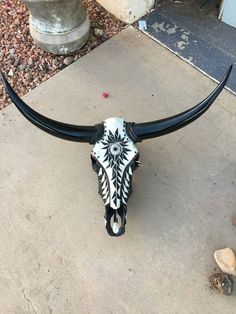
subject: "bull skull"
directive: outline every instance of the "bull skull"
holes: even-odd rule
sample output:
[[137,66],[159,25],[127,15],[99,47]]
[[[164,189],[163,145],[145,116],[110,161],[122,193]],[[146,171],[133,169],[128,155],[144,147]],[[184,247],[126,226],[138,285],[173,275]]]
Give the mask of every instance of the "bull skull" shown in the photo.
[[167,134],[177,130],[192,122],[202,115],[212,104],[224,87],[229,77],[233,65],[231,65],[220,83],[212,93],[204,100],[192,108],[177,115],[160,120],[142,123],[127,123],[121,118],[110,118],[101,123],[94,126],[84,126],[72,125],[56,121],[48,118],[38,113],[23,102],[10,85],[2,73],[2,79],[5,87],[9,95],[13,102],[22,114],[32,123],[44,131],[62,139],[78,142],[85,142],[91,144],[95,144],[91,154],[92,167],[96,172],[98,176],[99,186],[99,192],[105,204],[105,223],[108,234],[112,236],[121,236],[125,231],[127,207],[127,202],[132,190],[132,176],[133,172],[140,164],[138,150],[135,143],[143,140],[152,138]]

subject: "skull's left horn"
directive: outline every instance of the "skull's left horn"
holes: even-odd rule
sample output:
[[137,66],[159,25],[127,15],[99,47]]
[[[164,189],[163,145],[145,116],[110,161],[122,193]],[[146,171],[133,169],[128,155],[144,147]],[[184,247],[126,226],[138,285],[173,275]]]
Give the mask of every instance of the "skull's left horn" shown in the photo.
[[94,143],[96,136],[100,129],[101,125],[95,126],[80,126],[68,124],[56,121],[46,117],[40,114],[31,108],[26,104],[23,101],[16,93],[11,86],[3,74],[0,72],[4,86],[11,99],[23,116],[36,126],[46,132],[54,136],[64,139],[72,141],[81,142]]
[[155,121],[136,124],[130,124],[130,132],[134,141],[142,141],[142,140],[161,136],[170,133],[179,129],[183,127],[192,122],[202,115],[206,110],[208,110],[213,103],[224,87],[230,75],[233,65],[231,65],[222,80],[216,88],[208,97],[198,104],[192,108],[177,115],[167,118]]

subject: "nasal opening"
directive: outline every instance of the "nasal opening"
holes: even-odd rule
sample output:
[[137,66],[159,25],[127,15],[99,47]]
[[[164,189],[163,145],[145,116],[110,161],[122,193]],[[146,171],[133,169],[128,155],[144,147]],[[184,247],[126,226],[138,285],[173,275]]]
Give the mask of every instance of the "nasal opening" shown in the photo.
[[117,237],[123,235],[125,232],[126,216],[127,210],[126,206],[123,206],[123,204],[120,208],[116,209],[111,208],[108,204],[105,209],[105,214],[104,219],[105,217],[105,223],[107,231],[110,236],[114,236]]

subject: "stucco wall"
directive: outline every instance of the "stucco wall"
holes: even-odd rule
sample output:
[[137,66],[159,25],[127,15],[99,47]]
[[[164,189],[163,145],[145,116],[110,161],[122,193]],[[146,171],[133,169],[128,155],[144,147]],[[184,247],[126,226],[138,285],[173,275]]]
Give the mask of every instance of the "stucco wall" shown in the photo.
[[146,14],[149,10],[153,8],[155,0],[118,0],[120,1],[114,0],[98,0],[96,1],[100,4],[108,11],[119,19],[127,23],[132,23],[137,20],[142,16]]

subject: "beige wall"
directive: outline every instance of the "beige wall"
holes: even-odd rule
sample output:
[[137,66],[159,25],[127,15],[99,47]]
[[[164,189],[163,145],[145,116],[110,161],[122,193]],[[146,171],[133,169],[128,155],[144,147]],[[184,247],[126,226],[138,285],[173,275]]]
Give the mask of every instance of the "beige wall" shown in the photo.
[[114,0],[98,0],[96,1],[100,4],[108,11],[119,19],[127,23],[132,23],[137,20],[144,15],[151,9],[153,8],[155,0],[118,0],[120,1]]

